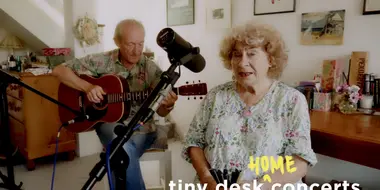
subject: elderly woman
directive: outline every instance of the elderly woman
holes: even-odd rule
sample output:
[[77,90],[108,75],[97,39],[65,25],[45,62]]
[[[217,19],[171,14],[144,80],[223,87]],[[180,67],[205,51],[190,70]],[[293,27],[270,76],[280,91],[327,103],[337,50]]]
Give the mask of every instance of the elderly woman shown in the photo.
[[293,165],[297,170],[292,173],[277,171],[272,175],[270,171],[271,182],[263,180],[264,172],[260,172],[254,179],[264,184],[261,189],[271,189],[271,185],[276,183],[283,184],[289,183],[293,184],[302,183],[301,178],[306,174],[308,166],[314,166],[317,162],[316,156],[311,147],[310,134],[310,121],[307,102],[303,94],[278,80],[288,60],[288,57],[283,40],[276,30],[266,25],[250,22],[244,25],[234,28],[231,33],[222,41],[220,55],[225,67],[233,72],[233,81],[213,87],[201,104],[192,121],[185,140],[185,145],[182,156],[193,165],[197,174],[197,179],[203,184],[207,183],[208,189],[215,189],[216,183],[209,171],[210,168],[221,170],[227,169],[230,173],[236,169],[242,171],[247,170],[250,160],[250,156],[257,157],[268,156],[293,156]]

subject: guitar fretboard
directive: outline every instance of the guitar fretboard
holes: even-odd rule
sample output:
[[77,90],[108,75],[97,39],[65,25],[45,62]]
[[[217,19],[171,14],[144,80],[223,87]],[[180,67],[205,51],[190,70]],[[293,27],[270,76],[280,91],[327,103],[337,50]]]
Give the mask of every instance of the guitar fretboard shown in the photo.
[[[139,101],[147,99],[149,95],[152,91],[152,89],[147,89],[149,90],[133,92],[123,93],[119,93],[107,94],[107,99],[108,103],[115,103],[129,101]],[[178,93],[178,89],[177,88],[173,88],[173,90],[177,95]]]

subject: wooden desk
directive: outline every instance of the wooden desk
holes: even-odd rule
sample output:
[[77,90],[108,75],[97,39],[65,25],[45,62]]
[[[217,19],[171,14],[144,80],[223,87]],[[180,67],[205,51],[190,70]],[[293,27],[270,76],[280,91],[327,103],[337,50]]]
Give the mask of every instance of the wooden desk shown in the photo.
[[[34,161],[35,159],[56,154],[55,153],[57,131],[61,124],[58,112],[58,106],[35,93],[28,90],[23,87],[16,84],[10,84],[7,89],[8,108],[11,139],[14,146],[16,146],[27,161],[26,163],[28,170],[35,170],[35,165]],[[43,75],[35,76],[30,73],[20,73],[14,75],[20,76],[20,80],[33,88],[57,100],[58,94],[59,81],[54,77],[50,75]],[[74,158],[76,146],[76,138],[75,134],[64,129],[60,133],[58,152],[67,152],[70,160]]]
[[311,137],[313,150],[317,153],[320,154],[351,162],[362,165],[378,169],[380,169],[380,116],[358,115],[346,115],[336,112],[321,112],[313,111],[310,113],[311,121]]

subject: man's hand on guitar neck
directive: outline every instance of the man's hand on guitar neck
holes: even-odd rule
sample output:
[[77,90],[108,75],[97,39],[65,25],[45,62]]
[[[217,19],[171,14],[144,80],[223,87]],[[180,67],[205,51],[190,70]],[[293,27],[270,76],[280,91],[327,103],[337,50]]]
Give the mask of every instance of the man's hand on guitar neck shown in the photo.
[[86,91],[87,97],[89,101],[96,103],[101,103],[99,102],[103,100],[103,95],[105,95],[106,94],[102,88],[103,87],[101,87],[97,85],[91,85]]
[[164,117],[170,113],[170,112],[174,107],[175,102],[177,101],[178,97],[173,91],[170,91],[169,93],[164,100],[162,100],[161,104],[156,113],[162,117]]

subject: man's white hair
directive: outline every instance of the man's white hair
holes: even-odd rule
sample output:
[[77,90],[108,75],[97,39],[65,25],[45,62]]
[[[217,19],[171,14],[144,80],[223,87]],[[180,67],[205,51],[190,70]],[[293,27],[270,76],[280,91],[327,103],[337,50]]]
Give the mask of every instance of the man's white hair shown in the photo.
[[122,37],[123,29],[126,25],[130,27],[132,26],[136,26],[142,29],[145,34],[145,29],[142,23],[139,21],[135,19],[125,19],[121,21],[120,21],[117,25],[114,32],[114,38],[115,42],[120,40]]

